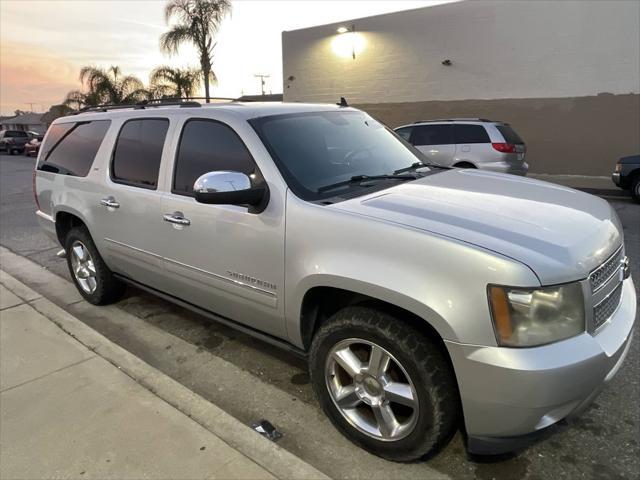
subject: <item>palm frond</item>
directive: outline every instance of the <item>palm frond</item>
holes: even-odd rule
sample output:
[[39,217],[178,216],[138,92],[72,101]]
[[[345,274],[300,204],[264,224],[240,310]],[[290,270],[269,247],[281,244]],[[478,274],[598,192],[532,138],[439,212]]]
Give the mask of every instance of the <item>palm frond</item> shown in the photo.
[[171,29],[160,36],[160,49],[164,52],[171,54],[177,54],[179,47],[184,43],[191,41],[193,37],[193,33],[190,27],[183,25],[174,25]]

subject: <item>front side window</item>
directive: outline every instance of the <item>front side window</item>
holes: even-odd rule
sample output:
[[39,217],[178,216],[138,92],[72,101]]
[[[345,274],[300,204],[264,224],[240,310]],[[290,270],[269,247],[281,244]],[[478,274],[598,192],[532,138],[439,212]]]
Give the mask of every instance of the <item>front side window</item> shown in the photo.
[[491,143],[490,139],[485,129],[482,125],[464,124],[456,124],[454,127],[455,143],[460,144],[490,143]]
[[244,173],[252,178],[252,183],[257,184],[262,181],[262,177],[248,149],[236,133],[228,126],[220,122],[211,120],[188,120],[183,129],[176,159],[172,192],[183,195],[193,195],[193,185],[200,176],[206,173],[216,171],[235,171]]
[[38,169],[58,173],[76,176],[87,176],[99,148],[110,126],[110,120],[58,124],[51,126],[41,157],[44,161],[38,165]]
[[157,188],[159,172],[163,148],[169,124],[168,119],[134,119],[126,122],[121,129],[114,149],[111,173],[111,177],[114,182],[150,189]]
[[415,127],[411,139],[411,143],[418,146],[437,145],[448,145],[454,143],[453,136],[452,125],[448,124],[442,125],[422,125]]
[[[296,195],[305,200],[319,200],[336,195],[336,190],[327,191],[327,186],[361,176],[389,175],[400,169],[406,169],[419,162],[428,163],[427,159],[416,149],[368,115],[357,111],[329,111],[297,114],[287,114],[256,118],[250,121],[288,183]],[[356,185],[347,185],[343,190],[359,187]]]

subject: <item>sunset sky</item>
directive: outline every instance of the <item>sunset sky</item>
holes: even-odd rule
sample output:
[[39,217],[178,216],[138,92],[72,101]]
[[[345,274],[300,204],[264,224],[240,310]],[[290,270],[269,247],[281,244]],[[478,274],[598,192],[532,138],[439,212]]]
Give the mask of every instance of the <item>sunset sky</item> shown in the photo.
[[[28,110],[32,101],[34,111],[46,111],[50,105],[60,103],[69,90],[81,88],[77,73],[82,65],[104,66],[119,65],[124,73],[137,75],[146,85],[149,72],[158,65],[197,66],[198,61],[193,48],[182,48],[177,56],[163,56],[158,47],[158,37],[167,29],[163,13],[165,0],[0,0],[0,110],[3,115],[11,114],[15,109]],[[272,75],[267,81],[267,91],[280,94],[282,86],[281,31],[442,3],[443,0],[348,1],[288,0],[238,0],[233,2],[233,14],[226,18],[217,36],[217,46],[214,53],[214,68],[220,83],[212,90],[215,96],[233,96],[260,93],[259,80],[253,76],[258,73]]]

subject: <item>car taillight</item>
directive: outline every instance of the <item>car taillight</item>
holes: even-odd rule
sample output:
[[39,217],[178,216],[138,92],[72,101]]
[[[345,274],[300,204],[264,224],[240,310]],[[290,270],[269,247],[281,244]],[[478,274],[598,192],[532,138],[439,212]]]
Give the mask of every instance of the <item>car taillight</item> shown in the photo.
[[36,186],[36,171],[34,168],[32,175],[32,186],[35,202],[38,210],[41,210],[38,197],[37,195]]
[[498,151],[502,153],[515,153],[516,151],[516,147],[514,144],[504,143],[492,143],[493,148]]

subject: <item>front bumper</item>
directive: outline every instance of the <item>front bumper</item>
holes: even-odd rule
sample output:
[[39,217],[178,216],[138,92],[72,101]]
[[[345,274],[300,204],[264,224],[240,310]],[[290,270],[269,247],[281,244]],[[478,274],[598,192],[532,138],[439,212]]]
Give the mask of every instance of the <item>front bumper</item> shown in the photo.
[[621,176],[619,172],[613,172],[611,176],[613,183],[617,186],[622,188],[621,183]]
[[624,280],[622,297],[618,308],[604,328],[594,335],[584,333],[574,338],[535,348],[501,348],[445,342],[451,357],[458,380],[470,452],[482,454],[497,454],[518,449],[536,433],[566,417],[581,412],[613,377],[622,364],[631,344],[636,313],[636,294],[632,279]]

